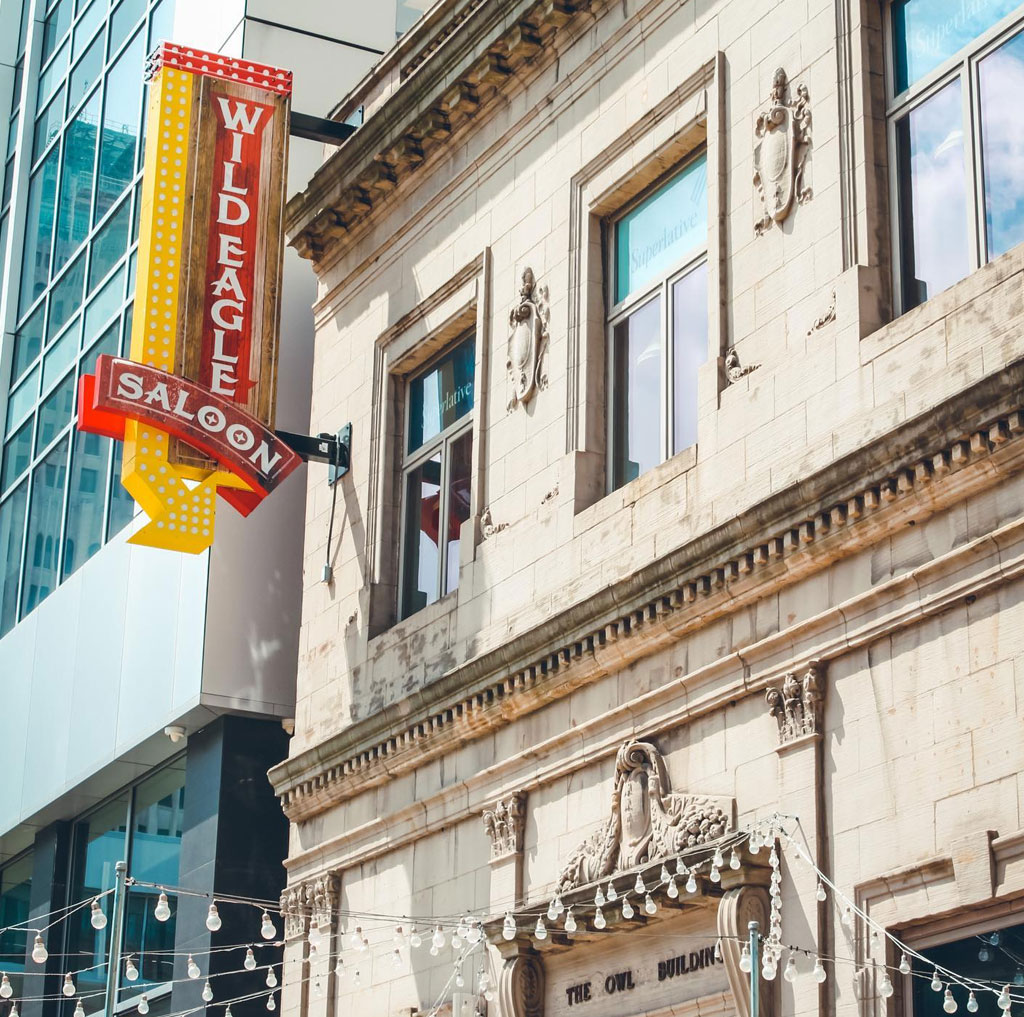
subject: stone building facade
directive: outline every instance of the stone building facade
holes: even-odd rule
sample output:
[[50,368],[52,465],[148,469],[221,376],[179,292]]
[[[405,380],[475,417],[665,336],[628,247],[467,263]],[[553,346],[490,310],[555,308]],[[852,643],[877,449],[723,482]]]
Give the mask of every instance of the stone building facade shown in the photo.
[[[1021,779],[1024,645],[1024,253],[1012,112],[1024,11],[1017,3],[898,0],[440,0],[334,111],[343,120],[362,106],[365,120],[288,206],[289,237],[319,279],[312,425],[326,431],[353,423],[353,470],[334,490],[310,473],[297,714],[289,759],[270,773],[291,825],[283,1012],[304,1017],[484,1012],[510,1017],[747,1013],[750,986],[739,959],[749,917],[769,928],[772,865],[741,833],[780,814],[782,938],[802,977],[761,981],[763,1014],[929,1015],[941,1007],[926,960],[995,986],[1024,963],[1024,783]],[[474,950],[462,987],[453,981],[452,948],[428,953],[434,923],[449,937],[463,914]],[[680,857],[680,883],[697,860],[696,889],[671,895],[662,865]],[[572,933],[563,908],[538,937],[554,894],[579,916]],[[889,933],[920,954],[908,975]],[[473,921],[483,921],[490,946],[476,945]],[[835,887],[819,902],[817,868]],[[810,975],[815,956],[825,958],[825,981]]]

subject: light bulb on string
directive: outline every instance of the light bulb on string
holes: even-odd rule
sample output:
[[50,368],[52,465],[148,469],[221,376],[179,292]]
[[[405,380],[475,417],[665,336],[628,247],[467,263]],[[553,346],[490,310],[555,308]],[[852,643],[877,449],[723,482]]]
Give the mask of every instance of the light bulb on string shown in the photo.
[[815,981],[820,984],[825,982],[827,978],[827,973],[820,956],[815,958],[815,963],[812,972],[812,976]]
[[958,1005],[955,998],[952,993],[951,989],[947,986],[944,994],[943,1005],[944,1012],[948,1014],[952,1014],[956,1012],[958,1008]]
[[1004,1011],[1008,1011],[1012,1004],[1009,985],[1004,985],[997,999],[997,1006]]
[[190,979],[198,979],[201,974],[199,966],[196,963],[192,955],[189,953],[187,961],[187,974]]
[[226,1007],[224,1017],[232,1017],[230,1004],[229,1003]]
[[567,911],[564,924],[564,928],[567,933],[574,933],[577,929],[577,923],[573,913],[572,907],[570,906]]
[[667,896],[671,899],[677,899],[679,896],[679,890],[677,885],[675,876],[673,875],[669,879],[666,891]]
[[983,963],[990,961],[990,953],[987,944],[983,943],[978,953],[978,960]]
[[277,977],[273,967],[271,966],[267,968],[267,973],[265,981],[266,986],[270,988],[276,987],[278,983]]
[[604,906],[606,902],[605,896],[600,886],[599,885],[595,893],[594,902],[595,907],[599,908]]
[[724,864],[724,858],[720,846],[717,846],[714,854],[712,863],[714,867],[721,868]]
[[538,917],[534,932],[534,936],[539,940],[543,940],[547,938],[547,931],[542,917]]
[[350,947],[354,950],[358,950],[362,939],[362,931],[361,926],[357,925],[349,932],[349,941]]
[[[79,999],[76,1006],[76,1017],[84,1017],[84,1009],[82,1006],[82,1001]],[[16,1002],[14,1002],[10,1011],[9,1017],[19,1017],[19,1013]],[[77,1012],[81,1011],[80,1014]]]
[[722,880],[718,866],[713,863],[709,873],[709,877],[712,882],[718,883]]
[[930,984],[931,989],[936,992],[942,991],[942,984],[937,968],[933,971],[933,975]]
[[465,980],[460,967],[456,969],[455,984],[456,988],[463,988],[465,984]]
[[413,924],[410,928],[409,944],[411,948],[416,949],[422,945],[422,938]]
[[697,886],[694,871],[690,869],[685,887],[687,893],[692,894],[697,891]]
[[762,967],[761,976],[768,981],[773,981],[777,974],[777,967],[766,957],[765,963]]
[[74,982],[70,973],[65,973],[62,989],[63,996],[70,997],[75,996],[76,988]]
[[610,879],[608,886],[606,897],[608,902],[615,902],[619,897],[613,882]]
[[272,1011],[276,1010],[275,993],[270,993],[267,1000],[266,1007],[267,1011]]
[[7,974],[4,972],[0,978],[0,998],[9,999],[13,994],[13,988]]
[[138,980],[139,976],[139,972],[133,960],[131,955],[129,955],[125,963],[125,977],[127,981],[134,982]]
[[245,957],[243,963],[244,970],[250,971],[255,969],[257,965],[254,953],[250,946],[246,951]]
[[[74,1017],[85,1017],[84,1005],[81,999],[77,999],[74,1012]],[[11,1011],[11,1017],[17,1017],[18,1012],[15,1006]]]
[[769,863],[773,868],[777,868],[779,863],[779,858],[776,847],[773,842],[769,857]]
[[[343,959],[339,956],[334,970],[334,974],[339,979],[345,978],[346,970]],[[269,973],[268,978],[269,980]]]
[[553,922],[557,920],[558,915],[558,911],[555,904],[555,899],[552,899],[549,903],[546,914],[547,914],[548,921]]
[[366,952],[369,948],[369,944],[368,939],[364,936],[361,940],[358,948],[360,952]]
[[277,931],[268,912],[265,910],[262,912],[260,934],[264,940],[271,940],[276,937]]
[[751,956],[749,944],[744,942],[741,952],[739,963],[739,967],[742,972],[747,973],[751,972],[752,964]]
[[556,893],[552,901],[556,914],[556,919],[564,912],[565,908],[560,896]]
[[642,873],[638,871],[634,887],[634,893],[640,896],[646,893],[646,887],[643,878]]
[[361,976],[358,969],[354,971],[353,979],[353,983],[354,987],[358,988],[362,985]]
[[663,863],[661,867],[659,878],[660,883],[667,884],[670,878],[670,875],[668,871],[667,866]]
[[730,869],[737,870],[740,868],[741,864],[739,855],[735,847],[731,851],[729,862]]
[[823,883],[819,880],[817,884],[816,893],[815,895],[818,902],[822,902],[826,901],[827,897],[826,891]]
[[989,938],[989,942],[991,946],[996,947],[999,945],[1001,937],[1000,933],[997,931],[990,934]]
[[607,924],[602,911],[600,907],[596,907],[593,923],[595,928],[599,930],[603,930]]
[[35,934],[33,948],[31,953],[31,957],[34,962],[38,964],[44,964],[48,958],[48,952],[40,934]]
[[432,937],[432,947],[438,950],[442,949],[446,943],[444,933],[440,925],[436,925]]
[[1019,966],[1016,969],[1013,979],[1013,984],[1016,986],[1024,986],[1024,969]]
[[844,928],[849,929],[852,927],[852,923],[853,915],[852,910],[848,905],[843,911],[841,915],[841,923]]
[[207,979],[201,992],[201,997],[204,1002],[210,1002],[214,999],[214,994],[210,983]]
[[890,998],[894,993],[894,988],[889,976],[888,971],[883,970],[882,976],[879,986],[879,994],[886,999]]
[[108,919],[101,906],[98,897],[91,902],[90,925],[97,930],[103,929],[107,924]]
[[149,1013],[150,1008],[147,995],[143,994],[140,998],[137,1008],[138,1014],[145,1015]]
[[511,912],[506,912],[505,917],[503,922],[502,933],[503,938],[507,941],[515,939],[517,932],[516,924]]
[[161,891],[158,897],[156,905],[154,909],[154,918],[161,923],[168,921],[171,916],[168,897],[166,893]]
[[323,941],[323,937],[318,925],[311,922],[307,937],[307,941],[312,951],[314,952],[318,951]]
[[644,908],[645,912],[649,915],[654,915],[658,910],[657,905],[649,892],[645,895]]
[[214,932],[220,930],[222,923],[216,903],[211,903],[209,907],[208,914],[206,920],[206,926],[209,931]]
[[908,957],[906,953],[902,953],[899,968],[900,973],[904,975],[910,974],[911,970],[911,965]]
[[980,1007],[973,991],[970,991],[966,1007],[967,1011],[971,1013],[976,1013]]
[[621,909],[622,917],[627,920],[631,919],[635,916],[635,911],[628,897],[624,897]]
[[750,833],[748,840],[748,850],[751,854],[756,855],[760,852],[762,844],[761,836],[757,828]]
[[463,945],[462,939],[460,937],[458,928],[456,929],[451,936],[450,944],[452,949],[457,951],[461,949]]
[[785,980],[791,983],[795,981],[798,975],[798,971],[795,960],[794,954],[791,951],[784,970],[783,976]]
[[676,869],[676,876],[683,877],[687,874],[688,870],[683,858],[680,855],[676,860],[675,871]]
[[396,947],[392,952],[392,962],[396,970],[400,970],[404,967],[400,949]]

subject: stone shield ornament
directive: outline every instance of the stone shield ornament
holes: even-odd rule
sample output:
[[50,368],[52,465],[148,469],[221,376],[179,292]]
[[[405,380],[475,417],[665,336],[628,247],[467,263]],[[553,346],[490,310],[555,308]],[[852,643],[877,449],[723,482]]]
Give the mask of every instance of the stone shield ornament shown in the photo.
[[527,403],[537,388],[543,387],[545,379],[541,366],[548,336],[545,310],[542,305],[543,297],[537,290],[533,270],[528,267],[522,273],[519,298],[509,315],[510,333],[507,350],[507,370],[511,393],[508,405],[509,412],[518,405]]
[[758,140],[754,153],[755,168],[753,178],[762,206],[762,215],[755,225],[755,234],[760,235],[774,223],[780,223],[789,215],[795,200],[801,204],[810,197],[810,189],[804,182],[804,165],[811,141],[809,96],[805,85],[798,86],[796,101],[790,101],[787,75],[781,67],[774,72],[770,98],[766,107],[761,110],[756,121],[755,134]]

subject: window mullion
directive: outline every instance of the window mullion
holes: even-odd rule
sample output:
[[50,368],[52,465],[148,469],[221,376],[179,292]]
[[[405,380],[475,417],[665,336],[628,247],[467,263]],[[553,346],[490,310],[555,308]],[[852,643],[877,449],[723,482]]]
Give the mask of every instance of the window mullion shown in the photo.
[[441,448],[440,485],[438,499],[438,542],[439,552],[438,559],[437,598],[439,599],[446,594],[445,583],[447,572],[448,546],[447,535],[448,487],[449,461],[452,438],[449,434],[444,439]]
[[663,374],[661,387],[662,461],[666,461],[673,454],[672,445],[672,431],[674,410],[672,386],[673,353],[671,347],[670,324],[672,320],[669,303],[672,288],[668,279],[662,282],[661,307],[661,335],[662,339],[661,366]]
[[961,67],[961,100],[963,124],[965,135],[963,147],[964,171],[968,221],[969,265],[973,271],[985,262],[981,243],[982,229],[980,222],[983,215],[979,200],[981,193],[977,178],[981,160],[975,156],[978,141],[975,130],[979,122],[975,117],[975,102],[974,71],[971,60],[966,60]]

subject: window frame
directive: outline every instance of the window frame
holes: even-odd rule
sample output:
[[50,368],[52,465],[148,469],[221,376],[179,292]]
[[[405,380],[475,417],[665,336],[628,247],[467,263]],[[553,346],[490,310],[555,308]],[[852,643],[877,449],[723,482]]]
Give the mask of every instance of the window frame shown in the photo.
[[[687,449],[674,449],[675,419],[674,378],[675,351],[670,328],[674,313],[673,298],[675,283],[709,262],[711,213],[708,207],[708,229],[704,244],[693,253],[678,260],[645,287],[627,295],[623,300],[615,303],[616,267],[616,232],[618,224],[634,210],[700,159],[708,159],[707,145],[703,143],[602,221],[602,249],[604,269],[604,317],[606,384],[606,494],[626,486],[632,481],[615,484],[616,438],[615,414],[617,386],[614,351],[614,329],[658,295],[661,299],[659,319],[661,384],[659,390],[659,465]],[[708,344],[707,357],[711,358],[710,341],[711,331],[710,302],[708,298]]]
[[[473,325],[448,342],[432,356],[401,379],[403,420],[401,436],[401,457],[398,473],[400,479],[399,522],[400,545],[399,550],[396,616],[399,622],[411,617],[457,590],[458,583],[450,590],[445,590],[450,542],[446,534],[448,516],[450,451],[455,442],[474,430],[478,401],[475,383],[478,357],[477,328]],[[438,513],[439,543],[436,596],[422,608],[406,611],[406,563],[408,551],[407,517],[409,493],[409,475],[440,451],[441,467]],[[472,344],[474,360],[474,399],[470,410],[419,446],[413,453],[408,452],[411,421],[410,387],[416,379],[430,373],[434,367],[466,342]]]
[[982,61],[1024,29],[1024,5],[1009,13],[901,92],[896,92],[895,37],[893,29],[893,11],[897,0],[886,0],[883,27],[886,107],[885,114],[886,138],[890,169],[888,175],[889,201],[892,212],[890,233],[894,296],[897,314],[902,314],[921,304],[910,304],[906,298],[904,285],[903,234],[904,209],[901,201],[900,156],[897,138],[897,124],[955,80],[960,80],[961,124],[965,129],[963,146],[965,202],[963,213],[967,218],[968,276],[988,263],[988,228],[984,196],[984,175],[979,68]]

